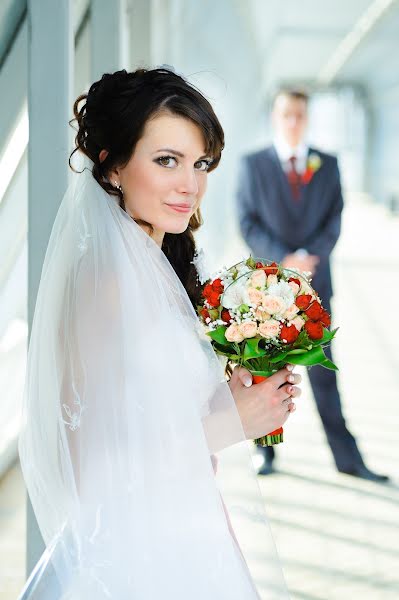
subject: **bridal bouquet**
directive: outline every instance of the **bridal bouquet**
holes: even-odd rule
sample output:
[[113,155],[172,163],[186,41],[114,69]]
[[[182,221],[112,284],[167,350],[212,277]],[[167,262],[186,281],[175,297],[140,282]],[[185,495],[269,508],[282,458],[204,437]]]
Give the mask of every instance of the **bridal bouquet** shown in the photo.
[[[198,307],[198,313],[215,350],[220,355],[226,357],[229,362],[241,365],[251,372],[254,383],[258,383],[289,363],[308,367],[318,365],[337,371],[336,365],[329,360],[322,349],[330,343],[337,330],[330,331],[330,315],[322,306],[321,301],[306,275],[296,270],[288,270],[277,263],[251,258],[219,272],[215,278],[207,282],[202,291],[202,303]],[[283,429],[279,428],[254,442],[264,446],[270,446],[283,441]]]

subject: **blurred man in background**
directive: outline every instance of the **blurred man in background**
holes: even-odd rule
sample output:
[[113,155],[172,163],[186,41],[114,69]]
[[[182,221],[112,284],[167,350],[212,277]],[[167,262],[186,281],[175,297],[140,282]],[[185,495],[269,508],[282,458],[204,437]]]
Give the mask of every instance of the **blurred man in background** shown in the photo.
[[[312,284],[319,295],[326,310],[331,313],[330,301],[333,294],[330,265],[330,255],[339,237],[343,204],[337,158],[308,146],[305,141],[308,118],[308,95],[292,88],[279,91],[274,101],[272,115],[275,136],[273,146],[243,157],[237,197],[239,221],[241,232],[254,257],[269,259],[280,262],[287,268],[295,268],[312,273]],[[342,412],[335,372],[318,366],[309,369],[309,378],[317,406],[337,468],[341,472],[373,481],[384,482],[389,478],[370,471],[365,465],[354,438],[347,428]],[[275,452],[273,447],[260,448],[265,461],[259,472],[260,476],[273,473]],[[327,349],[326,353],[331,359],[331,351]]]

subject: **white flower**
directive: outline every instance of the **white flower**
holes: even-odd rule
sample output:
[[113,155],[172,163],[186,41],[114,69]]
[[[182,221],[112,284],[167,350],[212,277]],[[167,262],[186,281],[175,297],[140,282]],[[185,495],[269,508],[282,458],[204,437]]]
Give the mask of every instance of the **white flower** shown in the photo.
[[284,281],[280,281],[279,283],[271,285],[267,291],[270,295],[282,298],[285,304],[287,310],[294,302],[294,295],[293,291],[288,283]]
[[249,300],[247,292],[245,277],[235,281],[225,289],[221,299],[221,303],[224,308],[230,309],[234,309],[238,308],[242,304],[247,304]]

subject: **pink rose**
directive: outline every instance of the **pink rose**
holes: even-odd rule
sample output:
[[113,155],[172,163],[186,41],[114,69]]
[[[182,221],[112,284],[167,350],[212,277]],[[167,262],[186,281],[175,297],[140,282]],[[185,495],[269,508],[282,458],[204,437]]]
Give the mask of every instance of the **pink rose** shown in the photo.
[[248,296],[250,303],[254,305],[255,306],[261,305],[265,296],[264,293],[257,289],[252,287],[249,287],[247,291]]
[[255,312],[255,318],[259,321],[265,321],[269,319],[270,319],[270,317],[269,313],[265,310],[263,306],[258,306]]
[[284,314],[284,319],[293,319],[298,312],[299,314],[299,309],[296,304],[290,304],[292,305],[288,308],[287,309]]
[[262,305],[266,310],[270,314],[279,314],[285,311],[285,306],[286,306],[284,301],[281,297],[277,296],[269,295],[265,295]]
[[260,324],[258,330],[260,334],[261,335],[266,338],[273,338],[278,337],[280,329],[280,322],[274,319],[270,319],[270,320]]
[[254,337],[257,333],[257,323],[253,321],[242,323],[239,326],[239,331],[245,339],[246,338],[250,338]]
[[243,341],[244,337],[241,332],[238,325],[236,324],[232,324],[226,329],[225,334],[226,339],[230,342],[239,342]]
[[294,281],[290,281],[289,284],[295,296],[299,292],[300,288],[300,286],[296,283]]
[[256,270],[258,271],[254,271],[250,278],[250,285],[256,288],[264,288],[266,285],[266,275],[264,271],[265,270]]
[[286,311],[283,316],[284,316],[284,318],[289,320],[293,319],[300,309],[294,304],[292,304]]
[[277,284],[278,283],[278,279],[277,275],[273,274],[269,274],[267,278],[267,283],[268,287],[271,285]]
[[294,325],[298,331],[301,331],[305,323],[305,321],[302,317],[298,316],[297,316],[289,322],[289,325]]

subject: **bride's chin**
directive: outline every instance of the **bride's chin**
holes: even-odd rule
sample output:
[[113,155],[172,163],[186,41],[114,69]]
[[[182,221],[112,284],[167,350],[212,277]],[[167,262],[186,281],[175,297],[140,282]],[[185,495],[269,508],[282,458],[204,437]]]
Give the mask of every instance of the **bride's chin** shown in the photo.
[[180,234],[184,232],[187,228],[189,223],[189,219],[185,219],[175,223],[169,223],[167,228],[165,230],[166,233],[176,234]]

